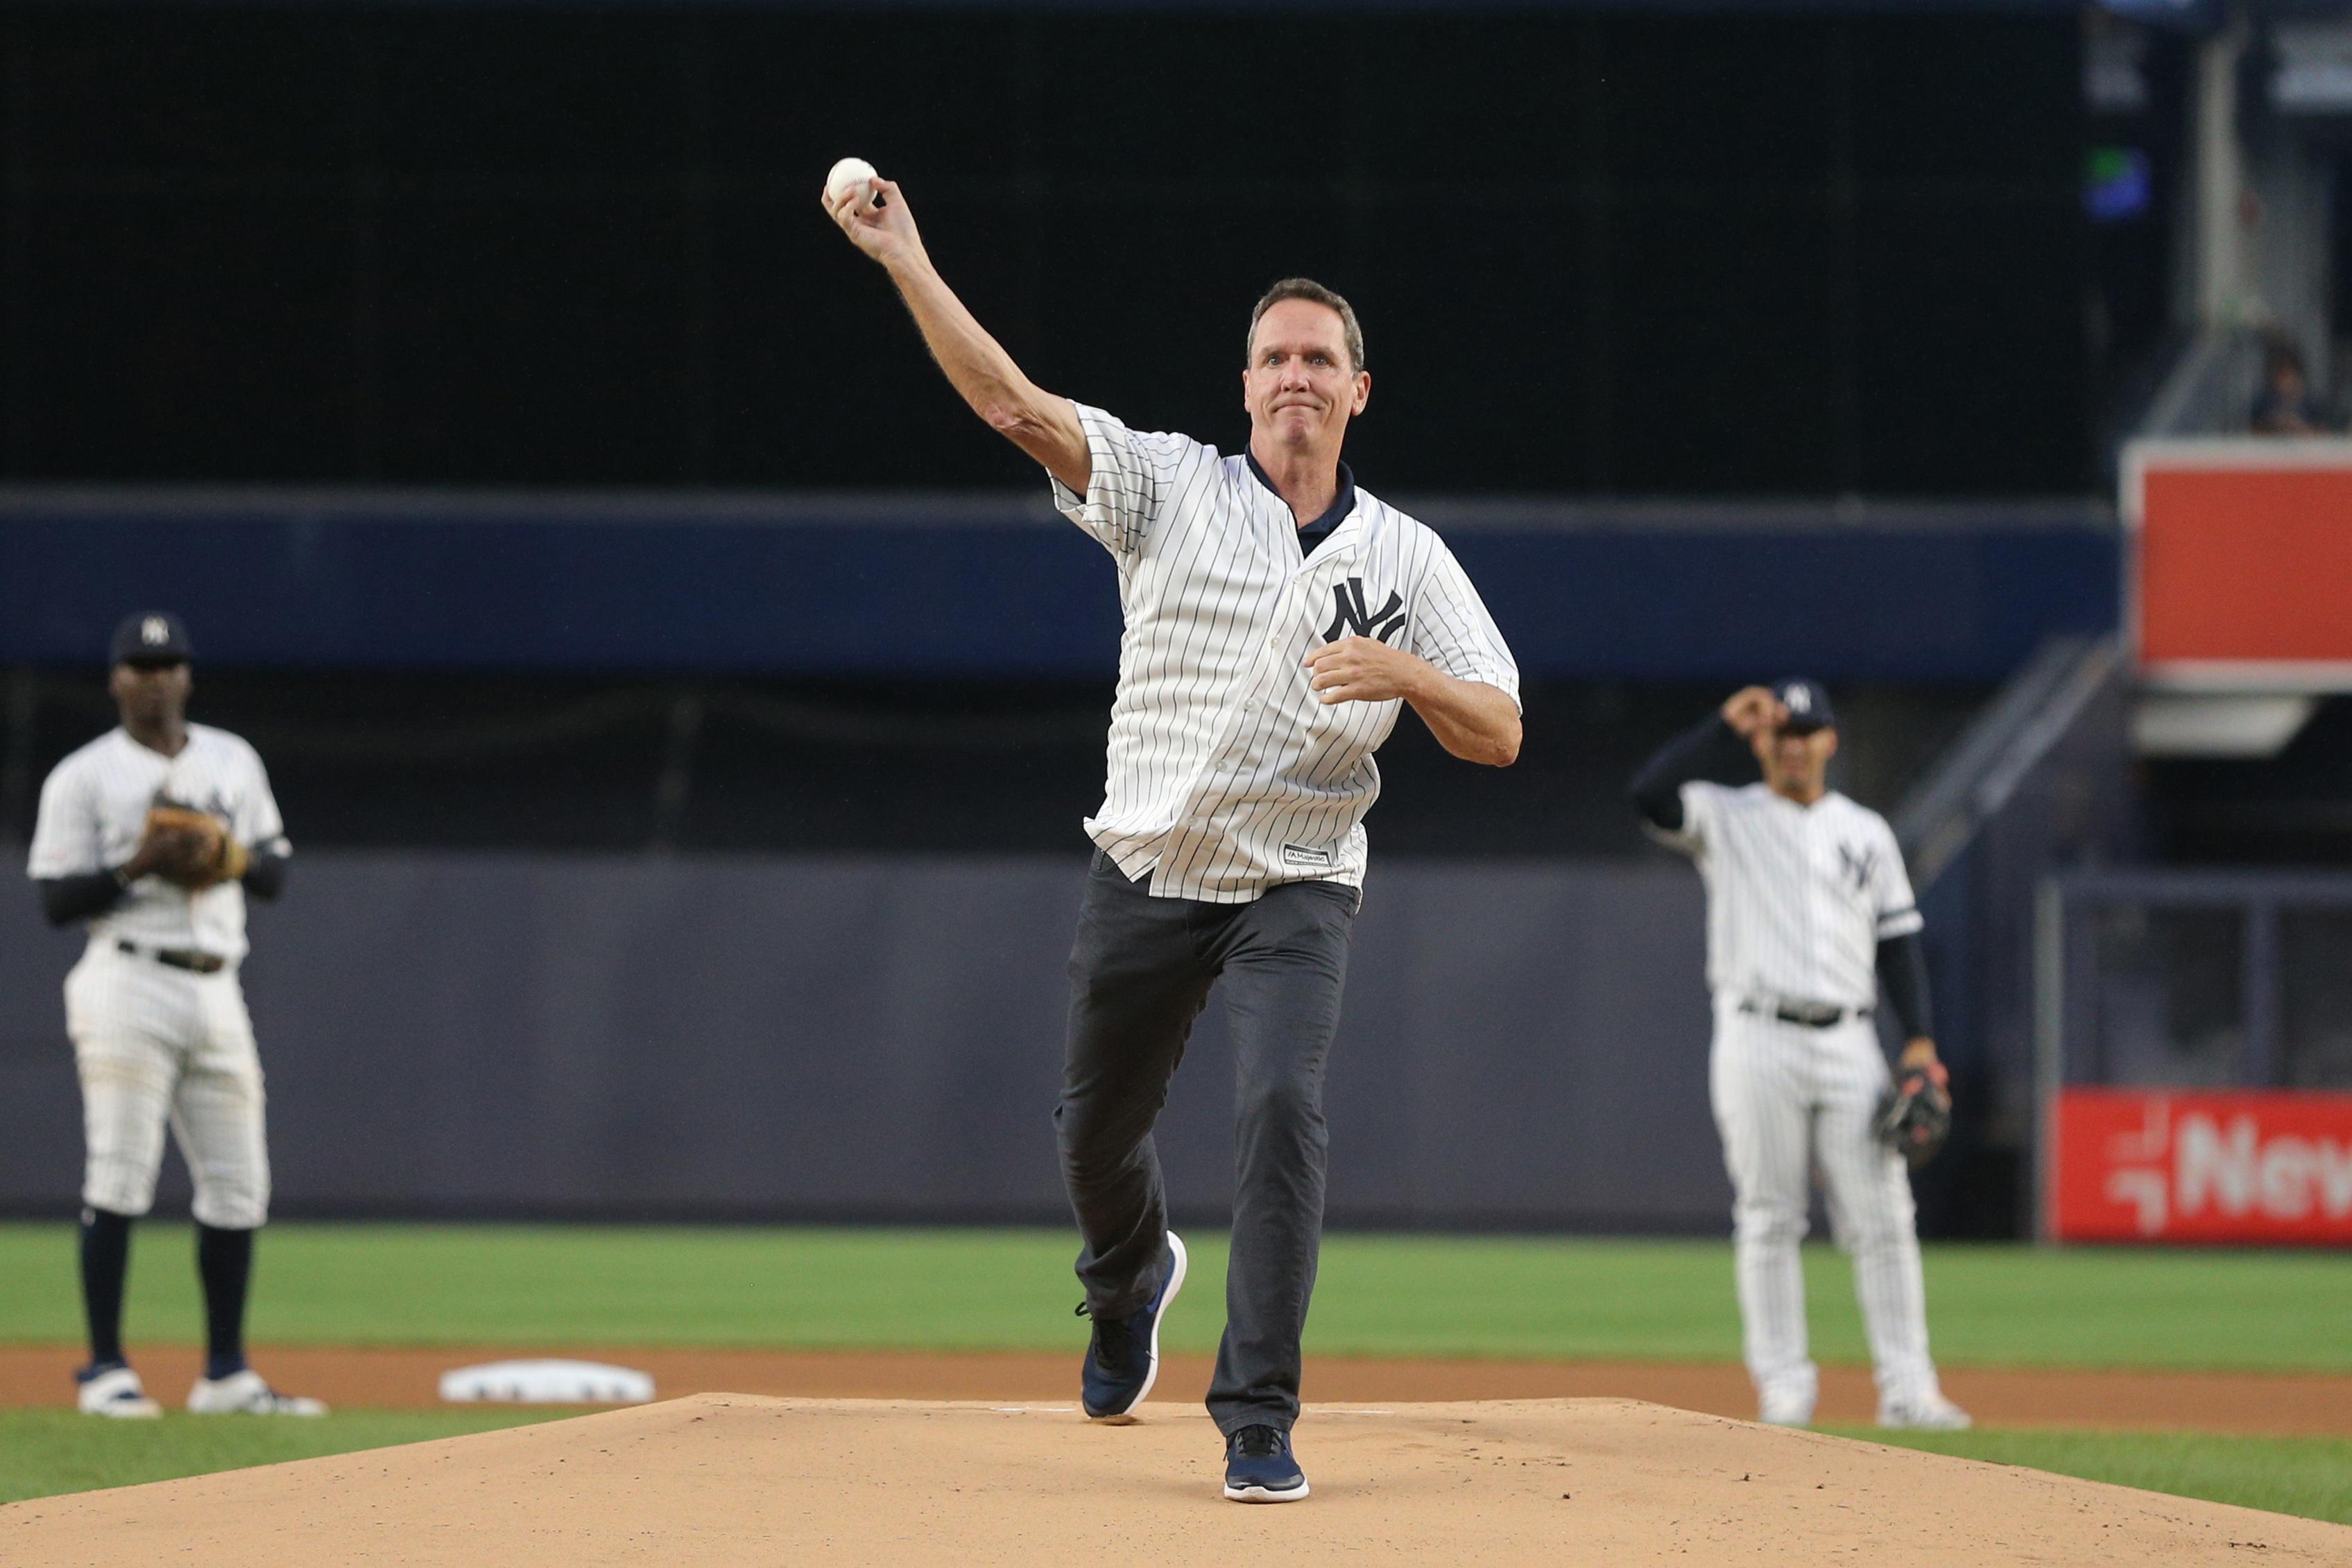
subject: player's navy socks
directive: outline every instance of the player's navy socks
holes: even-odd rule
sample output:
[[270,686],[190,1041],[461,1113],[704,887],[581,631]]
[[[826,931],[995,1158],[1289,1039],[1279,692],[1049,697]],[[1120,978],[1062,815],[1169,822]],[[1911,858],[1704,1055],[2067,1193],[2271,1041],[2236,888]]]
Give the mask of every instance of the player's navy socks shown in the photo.
[[132,1221],[129,1216],[87,1207],[82,1211],[79,1233],[79,1266],[92,1365],[100,1370],[125,1362],[120,1336]]
[[254,1231],[250,1229],[226,1229],[198,1224],[197,1261],[206,1305],[208,1351],[205,1376],[211,1380],[225,1377],[245,1369],[247,1363],[243,1343],[244,1313],[252,1265]]

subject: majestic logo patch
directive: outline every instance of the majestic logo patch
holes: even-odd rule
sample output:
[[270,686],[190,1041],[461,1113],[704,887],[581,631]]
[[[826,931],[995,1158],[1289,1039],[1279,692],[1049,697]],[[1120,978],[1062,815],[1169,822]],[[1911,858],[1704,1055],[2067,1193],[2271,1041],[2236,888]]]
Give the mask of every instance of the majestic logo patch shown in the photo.
[[1367,614],[1365,588],[1361,578],[1352,576],[1334,588],[1337,614],[1323,634],[1325,642],[1335,642],[1343,634],[1364,635],[1384,643],[1391,642],[1391,633],[1401,632],[1406,620],[1402,594],[1392,590],[1384,604],[1378,612]]
[[1329,847],[1313,847],[1286,842],[1282,847],[1282,856],[1285,865],[1312,867],[1321,869],[1332,869],[1336,863],[1335,854]]
[[1858,852],[1851,846],[1841,844],[1839,851],[1843,876],[1852,882],[1857,893],[1866,888],[1874,871],[1875,849],[1866,846]]

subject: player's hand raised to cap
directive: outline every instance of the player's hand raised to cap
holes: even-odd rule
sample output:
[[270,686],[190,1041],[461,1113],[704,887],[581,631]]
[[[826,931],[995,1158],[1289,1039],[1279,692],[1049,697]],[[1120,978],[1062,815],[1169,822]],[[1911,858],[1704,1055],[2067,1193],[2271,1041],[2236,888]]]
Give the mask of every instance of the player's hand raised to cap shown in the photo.
[[1752,685],[1737,692],[1723,704],[1720,716],[1743,738],[1751,737],[1760,730],[1778,728],[1788,717],[1786,707],[1769,687]]
[[856,246],[886,267],[922,253],[918,228],[901,190],[895,183],[877,176],[869,184],[874,200],[869,201],[862,189],[853,186],[836,198],[821,192],[819,203]]

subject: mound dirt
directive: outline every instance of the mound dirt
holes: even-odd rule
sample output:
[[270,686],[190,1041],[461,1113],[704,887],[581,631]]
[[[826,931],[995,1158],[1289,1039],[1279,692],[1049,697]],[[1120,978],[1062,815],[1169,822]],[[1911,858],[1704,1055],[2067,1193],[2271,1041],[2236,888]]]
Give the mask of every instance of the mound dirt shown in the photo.
[[548,1425],[0,1508],[11,1568],[121,1562],[232,1563],[247,1568],[347,1562],[427,1565],[722,1564],[915,1568],[1110,1563],[1341,1564],[1684,1562],[1801,1564],[1897,1552],[1910,1564],[2246,1563],[2352,1562],[2352,1529],[1613,1399],[1312,1407],[1297,1433],[1315,1495],[1274,1508],[1223,1501],[1217,1433],[1196,1408],[1155,1405],[1131,1427],[1096,1427],[1065,1406],[781,1399],[714,1394]]

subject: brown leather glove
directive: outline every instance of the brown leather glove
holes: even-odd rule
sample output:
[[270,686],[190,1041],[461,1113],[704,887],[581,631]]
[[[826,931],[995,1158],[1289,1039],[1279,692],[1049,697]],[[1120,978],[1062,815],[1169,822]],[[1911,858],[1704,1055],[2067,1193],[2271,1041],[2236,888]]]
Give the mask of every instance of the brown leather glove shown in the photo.
[[145,821],[142,849],[164,837],[175,841],[160,857],[155,872],[178,885],[198,891],[242,877],[250,859],[245,847],[237,842],[222,819],[208,813],[167,801],[152,806]]

